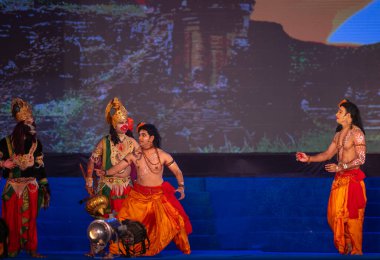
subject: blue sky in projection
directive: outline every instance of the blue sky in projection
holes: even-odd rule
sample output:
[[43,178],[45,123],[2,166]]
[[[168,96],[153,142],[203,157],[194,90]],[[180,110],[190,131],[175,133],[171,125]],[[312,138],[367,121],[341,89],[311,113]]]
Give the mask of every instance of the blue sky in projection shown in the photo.
[[352,16],[345,22],[328,38],[328,42],[337,44],[338,43],[366,44],[371,44],[380,42],[380,0],[375,0],[358,12]]

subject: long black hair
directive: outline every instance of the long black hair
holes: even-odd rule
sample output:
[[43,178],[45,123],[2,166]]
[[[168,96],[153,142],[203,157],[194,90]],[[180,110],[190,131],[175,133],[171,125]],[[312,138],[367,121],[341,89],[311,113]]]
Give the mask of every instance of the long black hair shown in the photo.
[[160,148],[161,142],[161,137],[156,127],[152,124],[139,123],[138,126],[138,132],[142,131],[140,130],[145,130],[150,136],[154,136],[153,144],[155,148]]
[[[365,130],[364,130],[361,117],[360,112],[357,106],[353,103],[346,99],[346,101],[340,104],[340,106],[345,108],[347,113],[348,113],[351,115],[352,121],[352,125],[354,125],[360,128],[365,135]],[[342,130],[342,125],[338,124],[337,129],[336,127],[336,132],[338,132]]]

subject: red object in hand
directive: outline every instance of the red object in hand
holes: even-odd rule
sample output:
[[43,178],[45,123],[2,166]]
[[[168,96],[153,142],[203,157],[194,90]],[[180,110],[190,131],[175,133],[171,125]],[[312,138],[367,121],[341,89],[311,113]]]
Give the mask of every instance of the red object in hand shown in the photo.
[[302,158],[308,158],[302,154],[303,153],[297,152],[296,155],[296,157],[298,160]]

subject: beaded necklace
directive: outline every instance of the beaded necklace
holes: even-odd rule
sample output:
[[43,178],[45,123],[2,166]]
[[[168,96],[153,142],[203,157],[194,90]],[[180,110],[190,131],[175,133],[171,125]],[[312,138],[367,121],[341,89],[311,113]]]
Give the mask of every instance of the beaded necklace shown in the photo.
[[157,150],[157,148],[155,148],[155,152],[158,159],[158,162],[156,163],[151,162],[149,158],[145,153],[146,152],[142,151],[142,154],[146,163],[147,166],[151,172],[157,174],[161,172],[162,168],[162,166],[159,154]]

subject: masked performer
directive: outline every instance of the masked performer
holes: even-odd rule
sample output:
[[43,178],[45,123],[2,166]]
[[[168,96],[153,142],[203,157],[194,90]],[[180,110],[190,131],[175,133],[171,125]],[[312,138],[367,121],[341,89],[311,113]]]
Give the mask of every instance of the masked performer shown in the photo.
[[[140,124],[138,127],[140,149],[133,153],[128,155],[117,165],[106,171],[97,171],[97,174],[107,176],[113,176],[122,169],[132,164],[136,165],[137,175],[137,179],[117,216],[120,221],[131,220],[140,222],[146,227],[150,244],[149,248],[146,250],[145,255],[150,256],[158,254],[173,240],[178,248],[185,254],[191,254],[190,245],[188,240],[188,236],[192,231],[192,227],[188,217],[180,203],[175,196],[175,191],[180,193],[179,201],[185,197],[184,189],[185,190],[183,175],[177,164],[173,159],[171,155],[160,149],[160,136],[155,126],[151,124]],[[164,166],[168,167],[171,172],[175,175],[178,183],[178,189],[173,188],[168,182],[164,182],[163,177]],[[112,258],[114,254],[125,254],[122,245],[114,243],[110,247],[110,254],[107,258]]]
[[38,243],[36,220],[40,207],[48,208],[50,199],[50,193],[43,160],[42,145],[40,141],[36,138],[36,126],[33,117],[31,108],[29,104],[21,99],[16,98],[12,102],[11,107],[12,115],[16,119],[17,123],[11,135],[4,138],[0,141],[0,166],[3,170],[3,177],[7,180],[2,195],[2,216],[8,227],[9,231],[8,252],[9,256],[14,257],[23,249],[33,257],[44,257],[36,252]]
[[302,162],[322,162],[328,160],[337,154],[337,164],[334,163],[326,164],[325,169],[329,172],[335,172],[335,177],[331,189],[328,205],[327,218],[334,235],[334,243],[339,253],[343,254],[362,255],[362,242],[364,213],[367,199],[366,196],[366,190],[364,182],[365,174],[360,170],[360,166],[365,163],[366,151],[365,133],[363,128],[359,110],[356,105],[347,100],[343,100],[339,105],[338,111],[336,114],[336,120],[338,124],[335,135],[331,144],[325,152],[312,156],[307,155],[301,152],[296,153],[296,159]]
[[103,215],[99,217],[108,218],[110,213],[117,213],[120,209],[122,202],[126,197],[130,189],[131,180],[130,177],[133,166],[126,167],[125,169],[121,170],[112,176],[103,176],[98,180],[94,182],[93,173],[94,168],[99,169],[108,170],[114,165],[118,164],[127,154],[132,152],[140,146],[132,136],[133,124],[133,120],[128,117],[128,113],[126,109],[121,103],[118,98],[113,98],[108,104],[105,111],[106,120],[110,127],[109,135],[102,138],[95,148],[88,162],[86,180],[86,189],[90,195],[104,195],[109,199],[109,204]]

